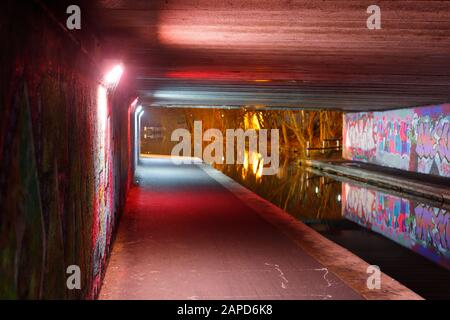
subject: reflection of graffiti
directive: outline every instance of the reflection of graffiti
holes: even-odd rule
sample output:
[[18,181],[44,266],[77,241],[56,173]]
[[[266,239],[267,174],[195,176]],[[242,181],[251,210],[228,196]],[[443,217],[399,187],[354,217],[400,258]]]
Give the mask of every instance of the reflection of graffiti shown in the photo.
[[449,160],[450,104],[436,106],[380,112],[360,113],[345,114],[344,119],[344,146],[343,155],[345,159],[364,161],[405,170],[450,177]]
[[416,240],[422,241],[424,243],[432,243],[439,250],[448,252],[450,248],[450,215],[444,210],[420,204],[414,209],[415,219],[415,230],[414,235],[416,236]]
[[[366,189],[357,189],[355,188],[350,191],[350,188],[344,187],[343,189],[344,198],[348,204],[348,210],[355,216],[360,220],[366,222],[372,220],[371,214],[375,211],[375,199],[376,195],[375,192],[370,191]],[[344,184],[344,186],[349,186],[345,184]]]
[[450,270],[450,213],[443,209],[432,207],[416,201],[402,198],[377,191],[355,186],[347,183],[343,183],[343,189],[342,208],[344,217],[385,236],[406,247],[411,249],[444,266]]

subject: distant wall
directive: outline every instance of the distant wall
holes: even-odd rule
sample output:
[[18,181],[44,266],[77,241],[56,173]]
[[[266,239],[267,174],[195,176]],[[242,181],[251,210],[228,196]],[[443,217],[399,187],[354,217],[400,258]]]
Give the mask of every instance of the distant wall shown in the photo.
[[439,105],[381,112],[348,113],[343,116],[343,158],[350,160],[355,160],[416,172],[446,177],[450,177],[450,147],[449,142],[450,130],[450,104]]
[[[43,10],[38,1],[6,1],[2,3],[0,36],[5,47],[0,54],[0,96],[1,100],[0,135],[0,299],[91,299],[97,297],[118,218],[124,203],[129,177],[127,134],[127,104],[117,91],[113,97],[100,84],[101,75],[95,62],[99,48],[95,39],[85,28],[74,34],[83,45],[87,53]],[[69,290],[66,285],[67,276],[66,271],[71,264],[81,268],[81,290]],[[56,10],[64,15],[66,10]],[[53,2],[58,5],[64,2]]]

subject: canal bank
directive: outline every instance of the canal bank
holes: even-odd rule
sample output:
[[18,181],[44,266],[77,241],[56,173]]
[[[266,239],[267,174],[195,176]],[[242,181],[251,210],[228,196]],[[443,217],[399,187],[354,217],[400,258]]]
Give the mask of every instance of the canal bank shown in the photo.
[[450,285],[450,256],[448,248],[448,208],[439,202],[412,196],[406,193],[379,187],[341,176],[326,173],[307,166],[299,166],[297,161],[283,159],[278,176],[258,176],[251,166],[215,166],[229,177],[290,214],[293,218],[302,222],[336,244],[338,244],[370,264],[377,265],[387,274],[427,299],[442,299],[449,298],[448,286]]
[[428,175],[417,173],[365,163],[355,161],[343,160],[316,160],[306,159],[298,161],[300,165],[308,166],[329,174],[346,177],[372,185],[397,191],[445,204],[450,204],[450,190],[448,178]]

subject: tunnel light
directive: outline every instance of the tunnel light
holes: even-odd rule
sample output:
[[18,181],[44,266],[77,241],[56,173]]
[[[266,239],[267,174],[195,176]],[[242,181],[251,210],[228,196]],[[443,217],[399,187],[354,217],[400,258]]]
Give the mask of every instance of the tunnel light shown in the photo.
[[135,113],[138,114],[142,111],[142,105],[140,105],[136,108]]
[[340,202],[341,202],[341,197],[340,193],[337,197],[337,201]]
[[124,70],[122,65],[116,65],[105,75],[104,80],[105,84],[109,86],[116,86],[119,82]]

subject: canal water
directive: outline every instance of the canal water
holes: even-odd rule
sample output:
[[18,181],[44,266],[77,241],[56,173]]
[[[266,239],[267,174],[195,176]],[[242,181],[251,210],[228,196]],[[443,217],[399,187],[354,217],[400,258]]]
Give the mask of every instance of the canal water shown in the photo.
[[425,298],[432,299],[450,299],[450,213],[448,209],[435,203],[367,185],[359,182],[332,176],[325,176],[319,172],[287,159],[283,160],[277,175],[271,176],[261,176],[261,164],[256,161],[249,165],[247,153],[243,165],[214,165],[217,169],[249,189],[283,209],[329,239],[349,250],[370,264],[379,266],[382,271],[405,285]]

